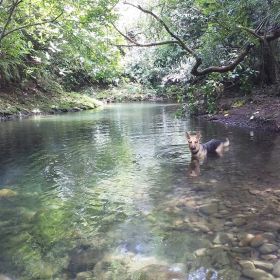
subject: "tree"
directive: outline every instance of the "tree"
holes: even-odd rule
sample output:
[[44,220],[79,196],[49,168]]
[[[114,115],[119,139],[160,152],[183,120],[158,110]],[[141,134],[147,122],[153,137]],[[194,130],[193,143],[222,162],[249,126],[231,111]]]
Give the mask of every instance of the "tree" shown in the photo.
[[[223,1],[213,0],[179,1],[171,0],[169,1],[163,0],[158,3],[156,9],[162,14],[159,16],[151,9],[147,9],[141,6],[126,2],[126,4],[135,8],[152,17],[165,31],[170,37],[164,40],[146,43],[141,43],[123,32],[115,26],[115,29],[131,44],[123,44],[118,46],[125,47],[147,47],[167,45],[173,44],[178,46],[194,59],[191,72],[195,76],[203,76],[214,72],[223,73],[234,70],[248,55],[255,45],[261,45],[261,56],[259,60],[262,61],[261,75],[267,84],[275,83],[278,76],[278,69],[275,52],[275,48],[274,44],[280,36],[280,26],[277,22],[279,15],[279,5],[278,1],[241,1],[231,1],[227,0]],[[204,17],[204,21],[202,25],[203,32],[200,30],[194,34],[190,35],[178,25],[172,28],[171,25],[172,21],[166,15],[170,17],[172,9],[180,13],[179,8],[185,4],[189,6],[190,13],[197,13]],[[209,33],[215,37],[220,39],[219,45],[222,52],[226,49],[228,62],[218,66],[208,65],[207,61],[203,59],[203,44],[207,38]],[[188,23],[186,29],[192,24]],[[192,43],[187,43],[188,39]],[[172,31],[176,28],[177,32]],[[226,54],[223,60],[225,61]]]
[[[41,25],[43,25],[47,23],[55,22],[63,13],[62,11],[58,16],[49,19],[36,22],[31,22],[27,20],[19,23],[17,19],[16,18],[16,11],[19,7],[23,0],[13,0],[11,3],[7,1],[1,0],[0,2],[0,6],[2,9],[2,14],[4,14],[4,18],[3,25],[1,28],[0,39],[0,46],[3,39],[8,36],[15,32],[26,29],[30,27]],[[5,16],[6,13],[6,18]]]
[[67,0],[58,1],[54,0],[36,0],[32,1],[16,0],[0,0],[0,81],[2,86],[12,83],[18,84],[31,79],[44,87],[54,82],[69,89],[77,88],[82,84],[94,82],[109,82],[119,75],[120,70],[119,63],[119,54],[108,42],[112,28],[108,23],[117,20],[112,8],[119,0],[111,0],[107,1],[101,0],[94,1],[88,0],[79,0],[75,1]]

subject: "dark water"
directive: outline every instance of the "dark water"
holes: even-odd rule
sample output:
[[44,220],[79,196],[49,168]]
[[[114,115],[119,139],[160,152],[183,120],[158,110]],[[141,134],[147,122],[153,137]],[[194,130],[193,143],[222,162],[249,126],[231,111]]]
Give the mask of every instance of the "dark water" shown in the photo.
[[[36,117],[26,120],[0,123],[0,278],[5,276],[11,279],[161,279],[234,279],[241,279],[241,270],[237,260],[264,259],[258,249],[240,245],[243,234],[272,234],[270,242],[278,246],[279,234],[277,226],[279,222],[280,182],[280,136],[259,133],[193,120],[180,120],[175,117],[176,105],[156,104],[123,104],[109,106],[97,112],[87,112],[45,117]],[[184,135],[185,130],[201,130],[204,140],[229,137],[231,143],[229,151],[221,158],[210,158],[202,165],[191,164],[191,158]],[[274,263],[279,257],[279,252],[274,251],[275,259],[268,261]],[[200,176],[190,176],[191,170],[197,175],[197,167]],[[275,225],[269,227],[266,222]]]

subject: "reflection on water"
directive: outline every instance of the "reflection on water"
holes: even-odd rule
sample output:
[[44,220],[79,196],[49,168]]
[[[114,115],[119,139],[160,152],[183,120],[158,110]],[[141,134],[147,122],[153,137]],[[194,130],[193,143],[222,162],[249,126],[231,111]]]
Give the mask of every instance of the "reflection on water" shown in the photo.
[[[69,114],[0,123],[0,238],[0,276],[9,279],[162,279],[224,279],[229,280],[241,279],[241,275],[254,278],[257,273],[267,279],[272,279],[280,252],[278,245],[280,238],[279,204],[280,198],[280,138],[275,135],[256,133],[193,120],[179,120],[175,118],[176,105],[160,104],[123,104],[109,106],[101,111]],[[232,145],[224,157],[208,159],[202,166],[192,161],[185,138],[185,130],[201,130],[204,140],[229,137]]]

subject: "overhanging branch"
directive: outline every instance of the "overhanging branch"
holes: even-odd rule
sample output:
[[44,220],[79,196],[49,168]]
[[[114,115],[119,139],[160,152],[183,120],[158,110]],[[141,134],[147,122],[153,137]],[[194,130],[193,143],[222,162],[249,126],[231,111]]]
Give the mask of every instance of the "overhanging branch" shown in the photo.
[[263,42],[266,41],[268,42],[273,41],[279,38],[280,38],[280,27],[269,30],[264,30],[266,31],[261,32],[261,30],[267,20],[267,17],[266,17],[255,30],[250,28],[239,25],[237,27],[243,30],[252,35],[258,39]]
[[[8,17],[3,27],[2,31],[0,35],[0,43],[1,41],[6,35],[5,36],[6,32],[6,31],[12,19],[17,7],[18,7],[21,2],[23,2],[23,0],[16,0],[16,1],[12,3],[11,8],[10,6]],[[1,3],[2,5],[2,0]]]
[[49,20],[45,20],[40,22],[28,24],[15,28],[9,31],[2,35],[2,37],[0,37],[0,41],[1,40],[5,37],[14,32],[30,27],[42,25],[47,23],[51,23],[56,21],[61,15],[62,17],[63,12],[62,11],[59,15],[54,18]]
[[171,44],[178,44],[178,42],[176,41],[168,40],[170,41],[165,41],[149,43],[140,43],[134,40],[125,34],[121,31],[112,23],[113,26],[120,35],[121,35],[127,40],[133,44],[131,45],[119,45],[119,44],[116,46],[123,47],[149,47],[162,45]]
[[254,29],[251,29],[240,25],[236,26],[241,29],[246,31],[248,33],[261,40],[262,41],[264,40],[262,36],[257,33]]
[[206,75],[214,72],[223,73],[234,70],[236,66],[242,62],[254,46],[254,44],[248,44],[242,52],[230,63],[224,66],[213,66],[206,68],[202,70],[198,70],[198,68],[202,63],[202,61],[200,60],[196,60],[196,62],[191,72],[192,75],[199,76]]
[[[247,45],[237,56],[234,60],[230,62],[226,65],[220,66],[211,66],[200,70],[199,68],[202,64],[202,59],[197,55],[195,51],[188,46],[180,37],[173,33],[164,21],[151,11],[144,8],[139,5],[135,5],[131,3],[126,2],[123,4],[126,4],[136,8],[145,13],[150,15],[158,21],[164,28],[167,32],[174,40],[160,42],[156,42],[143,44],[136,41],[131,38],[122,32],[114,25],[113,25],[118,32],[132,44],[124,45],[119,45],[117,46],[130,47],[148,47],[161,45],[168,44],[177,44],[188,53],[192,55],[195,59],[195,63],[190,73],[195,76],[201,76],[209,74],[214,72],[223,73],[234,70],[238,64],[242,62],[249,53],[254,46],[252,43]],[[258,33],[262,27],[266,19],[264,19],[258,28],[254,30],[247,28],[240,27],[256,37],[262,37]],[[277,34],[274,33],[274,37],[271,36],[273,34],[267,35],[266,39],[271,38],[275,38],[276,34],[280,38],[280,28]]]
[[150,15],[158,21],[164,28],[171,37],[175,39],[178,45],[179,45],[190,54],[194,56],[196,58],[198,58],[197,54],[179,37],[174,33],[172,32],[165,22],[154,13],[151,11],[144,8],[139,5],[135,5],[131,3],[127,2],[124,2],[124,4],[129,5],[136,8],[145,13]]

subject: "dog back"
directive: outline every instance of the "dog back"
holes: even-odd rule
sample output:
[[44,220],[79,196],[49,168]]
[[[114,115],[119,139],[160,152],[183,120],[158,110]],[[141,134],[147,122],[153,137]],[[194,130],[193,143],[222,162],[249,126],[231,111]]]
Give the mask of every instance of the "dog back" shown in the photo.
[[208,153],[214,153],[219,146],[224,143],[223,141],[215,139],[213,139],[203,144],[202,145],[205,150],[207,150]]

